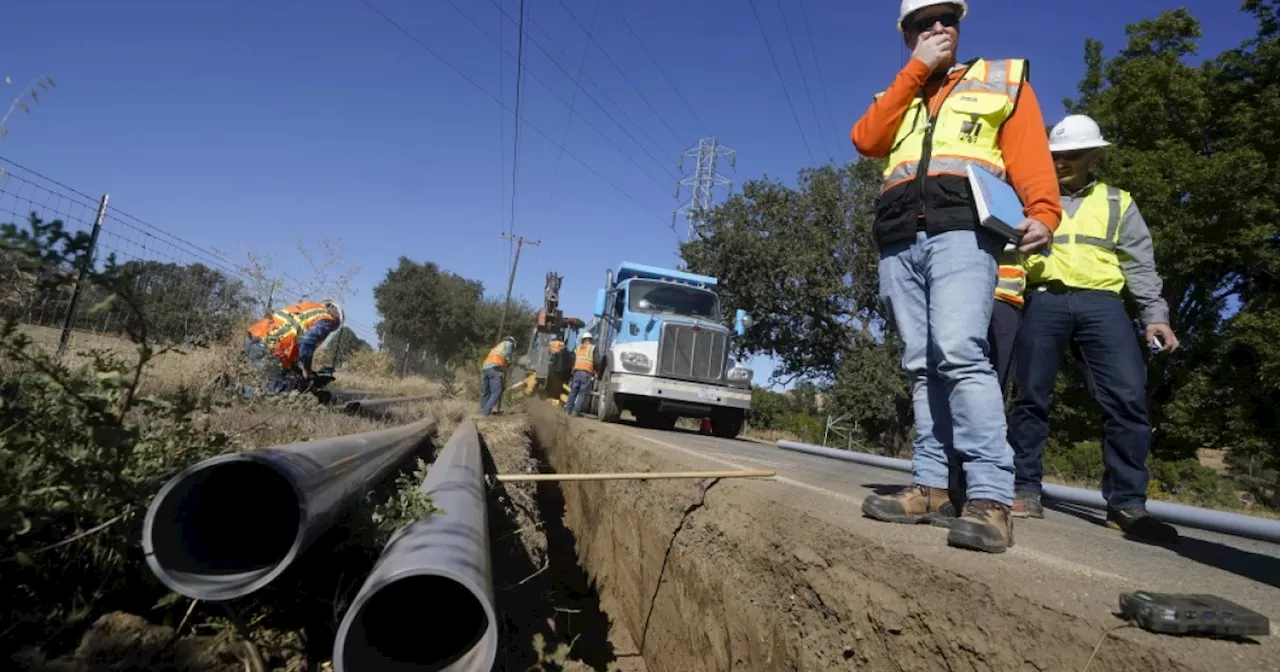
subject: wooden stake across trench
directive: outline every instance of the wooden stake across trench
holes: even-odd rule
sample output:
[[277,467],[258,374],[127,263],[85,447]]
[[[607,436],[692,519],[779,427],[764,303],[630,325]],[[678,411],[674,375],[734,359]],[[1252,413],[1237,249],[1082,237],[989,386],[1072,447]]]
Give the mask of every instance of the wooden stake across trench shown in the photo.
[[545,481],[582,481],[627,480],[686,479],[727,478],[768,478],[776,475],[775,470],[733,470],[729,471],[652,472],[621,472],[562,474],[555,473],[537,474],[501,474],[496,477],[498,482]]

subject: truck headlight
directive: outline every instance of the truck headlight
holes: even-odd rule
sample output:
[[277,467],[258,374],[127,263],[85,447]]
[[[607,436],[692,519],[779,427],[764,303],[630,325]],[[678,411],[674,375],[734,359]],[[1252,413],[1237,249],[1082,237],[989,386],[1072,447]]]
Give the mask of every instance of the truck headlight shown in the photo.
[[728,381],[732,384],[743,385],[749,385],[753,377],[753,370],[749,368],[738,366],[734,366],[729,371],[727,377]]
[[624,352],[619,355],[619,359],[624,368],[631,371],[642,372],[649,372],[651,365],[650,360],[645,354],[636,352]]

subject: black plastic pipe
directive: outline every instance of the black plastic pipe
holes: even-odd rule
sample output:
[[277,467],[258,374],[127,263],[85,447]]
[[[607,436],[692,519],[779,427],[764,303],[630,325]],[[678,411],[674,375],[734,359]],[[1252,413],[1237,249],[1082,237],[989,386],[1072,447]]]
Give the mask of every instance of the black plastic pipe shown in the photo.
[[360,434],[285,445],[220,456],[192,465],[168,481],[152,500],[145,516],[142,541],[149,569],[170,589],[189,598],[213,601],[230,600],[254,593],[278,577],[349,508],[372,487],[382,480],[434,431],[435,419],[426,418],[412,424]]
[[393,398],[377,399],[355,399],[347,401],[343,407],[346,412],[354,414],[379,414],[386,413],[392,405],[419,402],[426,402],[433,398],[428,395],[419,395]]
[[420,488],[439,511],[397,530],[341,621],[336,637],[333,656],[335,672],[392,672],[413,671],[490,672],[496,660],[498,637],[492,582],[485,489],[479,437],[474,421],[466,420],[453,434],[429,470]]

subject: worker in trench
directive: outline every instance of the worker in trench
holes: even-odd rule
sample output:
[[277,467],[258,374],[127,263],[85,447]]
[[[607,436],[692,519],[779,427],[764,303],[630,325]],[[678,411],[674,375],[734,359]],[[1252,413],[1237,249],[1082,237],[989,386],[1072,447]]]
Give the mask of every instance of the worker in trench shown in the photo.
[[293,390],[308,388],[313,383],[314,375],[312,365],[314,354],[331,333],[335,332],[342,326],[343,314],[340,306],[334,299],[325,299],[319,302],[302,301],[283,308],[249,327],[242,348],[259,375],[259,392],[265,394],[279,394]]
[[573,416],[580,415],[584,404],[591,394],[592,387],[596,376],[596,349],[592,334],[584,333],[580,338],[580,342],[575,350],[570,389],[565,408],[568,415]]
[[482,365],[482,371],[480,413],[485,416],[490,415],[500,400],[503,393],[503,378],[507,367],[513,353],[515,338],[508,334],[503,340],[493,347],[487,355]]
[[851,140],[862,155],[886,158],[884,181],[876,209],[874,232],[880,251],[879,293],[904,344],[903,365],[911,377],[916,436],[913,454],[913,484],[894,493],[867,497],[862,508],[864,515],[887,522],[918,523],[946,515],[950,464],[962,466],[966,479],[965,501],[949,527],[947,542],[954,546],[999,554],[1012,544],[1013,460],[997,376],[988,358],[988,337],[1003,240],[981,229],[965,174],[969,166],[986,169],[1009,181],[1025,205],[1019,250],[1027,254],[1048,248],[1062,212],[1039,105],[1028,79],[1028,64],[1021,59],[956,61],[961,23],[968,11],[967,1],[902,0],[897,25],[912,56],[887,89],[877,97],[851,131]]
[[1109,525],[1143,541],[1172,542],[1179,537],[1175,528],[1150,516],[1145,507],[1149,475],[1146,463],[1153,435],[1148,410],[1144,356],[1121,294],[1126,290],[1137,302],[1145,342],[1153,353],[1171,353],[1180,345],[1170,325],[1169,307],[1162,296],[1162,280],[1157,271],[1150,231],[1130,193],[1097,180],[1092,171],[1108,143],[1094,120],[1081,114],[1063,118],[1050,132],[1049,142],[1061,191],[1063,218],[1054,238],[1052,255],[1026,257],[1026,306],[1015,349],[1015,394],[1010,417],[1010,436],[1015,456],[1015,495],[1013,516],[1042,518],[1041,488],[1044,449],[1049,435],[1049,404],[1064,352],[1070,346],[1089,393],[1102,409],[1104,436],[1102,447],[1105,470],[1101,485]]

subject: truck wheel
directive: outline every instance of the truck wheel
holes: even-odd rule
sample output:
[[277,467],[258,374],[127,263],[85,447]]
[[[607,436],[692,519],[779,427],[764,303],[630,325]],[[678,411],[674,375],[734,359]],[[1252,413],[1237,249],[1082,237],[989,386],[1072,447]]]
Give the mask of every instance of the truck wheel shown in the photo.
[[736,438],[741,432],[745,423],[745,412],[741,409],[726,409],[713,412],[710,419],[712,434],[720,438]]
[[608,423],[615,423],[620,419],[621,411],[609,384],[611,376],[611,371],[606,368],[605,375],[598,380],[599,392],[597,410],[597,416],[600,421]]

